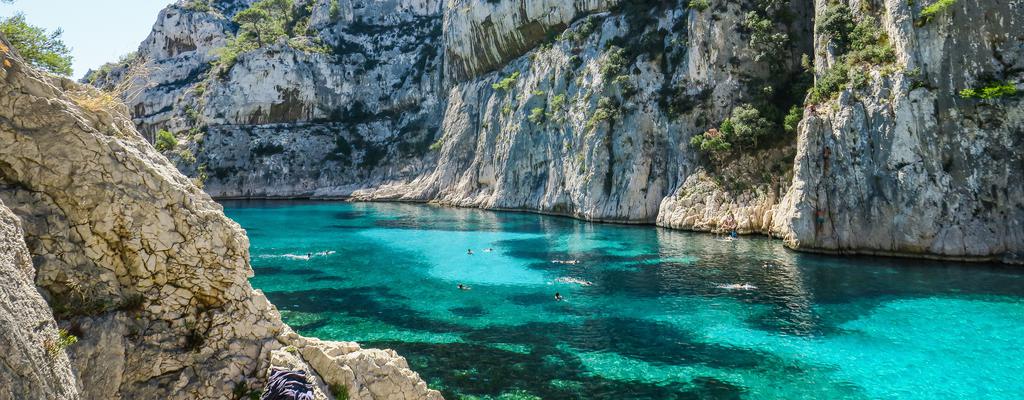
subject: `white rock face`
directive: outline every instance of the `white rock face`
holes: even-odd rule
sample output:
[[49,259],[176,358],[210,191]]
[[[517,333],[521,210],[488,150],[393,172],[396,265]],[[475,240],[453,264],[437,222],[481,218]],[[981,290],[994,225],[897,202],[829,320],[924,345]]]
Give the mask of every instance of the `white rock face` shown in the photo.
[[980,85],[986,75],[1014,83],[1022,90],[1024,10],[1019,2],[982,1],[969,7],[961,2],[926,25],[915,28],[914,19],[922,5],[911,8],[906,2],[887,1],[882,23],[894,44],[899,62],[918,74],[899,72],[887,77],[871,70],[872,83],[863,90],[843,92],[834,103],[808,111],[801,126],[793,187],[780,205],[773,230],[793,248],[828,252],[903,255],[1021,262],[1024,251],[1024,138],[1024,104],[1020,97],[985,100],[964,99],[954,94],[963,89]]
[[[11,317],[0,311],[0,318],[14,320],[0,328],[11,335],[0,340],[0,346],[11,346],[0,366],[19,360],[16,370],[0,369],[0,379],[25,379],[3,388],[15,398],[77,398],[132,399],[139,398],[202,399],[229,398],[238,384],[260,386],[271,360],[270,353],[284,345],[277,336],[290,331],[261,292],[252,290],[247,237],[238,225],[223,215],[222,208],[179,172],[136,131],[123,105],[105,100],[95,90],[27,68],[15,54],[5,54],[0,75],[0,177],[0,199],[20,219],[32,264],[17,240],[23,236],[8,214],[0,214],[2,273],[13,278],[0,285],[0,300],[27,309]],[[41,358],[40,345],[56,335],[52,316],[35,290],[27,290],[32,277],[56,312],[59,322],[81,340],[68,349],[72,368],[59,348],[49,360]],[[422,398],[433,398],[417,375],[396,369],[393,377],[355,359],[349,368],[357,379],[372,383],[384,376],[398,388],[423,386]]]
[[0,201],[0,282],[0,339],[0,399],[6,400],[21,399],[80,399],[65,349],[57,346],[58,333],[57,324],[49,307],[37,290],[33,282],[34,272],[19,219]]
[[[922,28],[912,25],[924,4],[887,0],[869,8],[864,1],[848,1],[852,11],[869,12],[881,21],[898,58],[892,71],[871,71],[869,88],[850,92],[806,114],[797,143],[788,137],[767,149],[712,166],[690,144],[691,137],[720,125],[734,107],[778,90],[778,77],[799,72],[801,54],[815,54],[814,69],[820,77],[837,58],[813,32],[814,15],[823,13],[827,0],[791,1],[790,41],[776,70],[756,58],[744,21],[754,2],[715,2],[706,10],[688,10],[689,1],[654,2],[510,0],[388,1],[339,1],[333,13],[328,0],[313,1],[311,27],[332,50],[327,54],[307,54],[283,42],[243,55],[224,79],[190,67],[204,50],[167,54],[149,44],[140,50],[147,62],[197,72],[196,79],[178,80],[157,76],[138,101],[149,112],[133,115],[146,133],[162,127],[177,132],[183,143],[168,154],[188,176],[206,176],[206,190],[215,197],[304,197],[431,202],[457,206],[526,210],[597,220],[657,224],[669,228],[773,234],[799,250],[1018,261],[1024,245],[1019,191],[1012,177],[1021,176],[1019,98],[978,101],[957,98],[956,93],[991,76],[1021,85],[1021,2],[984,1],[972,9],[960,3]],[[217,0],[213,17],[193,16],[159,29],[165,37],[185,37],[209,30],[203,21],[237,11],[245,2]],[[803,103],[798,95],[774,97],[780,108]],[[834,154],[825,174],[821,156],[826,145]],[[505,90],[491,87],[516,73],[520,74]]]
[[596,12],[603,11],[623,2],[619,0],[522,0],[502,1],[480,0],[448,0],[444,17],[445,58],[446,78],[452,82],[461,82],[478,76],[483,73],[499,68],[546,40],[548,36],[558,34],[577,18]]

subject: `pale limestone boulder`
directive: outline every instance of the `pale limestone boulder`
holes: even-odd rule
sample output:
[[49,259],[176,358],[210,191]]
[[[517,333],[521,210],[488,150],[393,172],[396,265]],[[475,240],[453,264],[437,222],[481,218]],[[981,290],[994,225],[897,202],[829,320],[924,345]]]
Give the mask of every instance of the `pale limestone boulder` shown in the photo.
[[[409,366],[405,359],[392,350],[362,349],[357,343],[324,341],[314,338],[306,338],[290,332],[281,336],[279,340],[288,345],[282,354],[278,352],[278,365],[316,372],[315,381],[321,389],[325,386],[342,385],[347,388],[350,399],[370,400],[381,399],[410,400],[417,399],[433,400],[444,399],[439,392],[428,388],[426,383]],[[329,391],[325,391],[327,398],[333,399]],[[293,351],[302,357],[288,352]]]

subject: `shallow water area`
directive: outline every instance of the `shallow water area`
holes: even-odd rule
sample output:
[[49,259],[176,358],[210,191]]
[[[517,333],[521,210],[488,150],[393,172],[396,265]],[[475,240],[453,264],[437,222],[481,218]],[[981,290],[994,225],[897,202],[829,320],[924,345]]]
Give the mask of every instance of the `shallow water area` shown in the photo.
[[1024,269],[1001,266],[858,257],[831,257],[796,253],[784,249],[781,242],[758,237],[723,240],[712,235],[674,231],[652,227],[598,224],[535,214],[440,208],[423,205],[284,201],[224,201],[227,214],[246,229],[250,238],[255,287],[264,291],[290,325],[302,334],[397,349],[432,387],[442,390],[447,398],[568,399],[784,398],[789,399],[1016,399],[1024,390]]

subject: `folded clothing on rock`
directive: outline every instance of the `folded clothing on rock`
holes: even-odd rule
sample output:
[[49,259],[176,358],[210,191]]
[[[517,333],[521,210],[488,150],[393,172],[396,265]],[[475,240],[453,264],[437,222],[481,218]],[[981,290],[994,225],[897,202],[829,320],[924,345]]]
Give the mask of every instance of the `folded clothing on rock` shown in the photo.
[[274,369],[271,374],[261,400],[314,400],[314,394],[312,385],[307,382],[305,371],[295,371],[278,369]]

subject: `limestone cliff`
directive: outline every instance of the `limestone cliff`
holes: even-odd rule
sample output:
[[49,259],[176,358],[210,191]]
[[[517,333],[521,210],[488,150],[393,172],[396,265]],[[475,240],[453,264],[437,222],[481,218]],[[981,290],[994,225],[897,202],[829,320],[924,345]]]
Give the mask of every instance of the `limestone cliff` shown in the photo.
[[[985,99],[971,98],[962,91],[994,81],[1024,89],[1024,9],[1019,2],[980,0],[958,2],[927,20],[920,17],[926,5],[898,1],[879,2],[871,8],[861,7],[865,2],[849,0],[849,9],[860,17],[877,16],[895,49],[897,69],[874,68],[863,88],[843,90],[834,101],[808,110],[801,125],[793,186],[781,205],[774,230],[793,248],[830,252],[922,256],[958,259],[997,259],[1021,263],[1024,249],[1024,100],[1019,96],[1002,96]],[[819,76],[836,65],[836,50],[823,34],[816,41]],[[827,1],[818,0],[819,18],[828,8]]]
[[[272,360],[271,353],[291,345],[312,361],[317,378],[331,385],[345,385],[351,398],[439,399],[396,353],[361,349],[355,344],[323,343],[300,337],[283,324],[275,308],[247,283],[251,273],[246,235],[237,224],[225,217],[220,206],[182,174],[136,131],[125,106],[103,92],[30,69],[0,38],[3,61],[0,78],[0,199],[7,208],[0,207],[0,262],[5,279],[0,298],[4,350],[0,382],[18,381],[0,390],[16,398],[181,398],[239,398],[260,387]],[[65,349],[59,344],[53,315],[65,331],[79,340]],[[41,292],[54,312],[42,307]],[[39,348],[47,347],[47,359]],[[320,391],[320,398],[333,397]]]
[[[174,133],[181,143],[166,152],[187,175],[203,179],[206,191],[217,197],[305,197],[439,202],[446,205],[538,211],[594,220],[657,224],[665,227],[707,231],[728,229],[781,236],[789,246],[801,250],[1015,261],[1024,249],[1020,184],[1020,97],[966,99],[959,91],[997,81],[1021,87],[1021,15],[1020,2],[960,1],[948,6],[890,0],[602,1],[490,0],[296,1],[297,10],[309,10],[307,31],[242,54],[225,73],[212,70],[220,45],[238,32],[230,17],[253,2],[217,0],[202,8],[187,0],[164,10],[134,62],[93,75],[94,84],[108,87],[134,68],[147,72],[132,78],[132,118],[149,136],[162,128]],[[692,142],[693,136],[715,132],[748,104],[770,120],[767,137],[723,156],[711,156]],[[870,41],[857,43],[863,63],[836,73],[845,46],[824,28],[846,24],[844,37],[876,32]],[[783,131],[782,115],[792,108],[806,105],[798,131]],[[832,86],[828,97],[804,99],[810,78],[818,92]],[[309,51],[306,42],[322,42],[328,51]],[[828,11],[843,4],[849,16]]]

